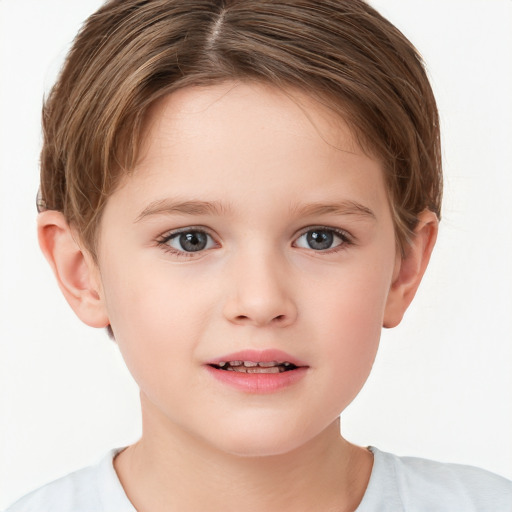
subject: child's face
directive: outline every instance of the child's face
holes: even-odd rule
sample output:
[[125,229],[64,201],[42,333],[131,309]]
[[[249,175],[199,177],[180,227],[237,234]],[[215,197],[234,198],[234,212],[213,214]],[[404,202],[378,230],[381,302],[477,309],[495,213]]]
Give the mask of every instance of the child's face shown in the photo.
[[[399,265],[393,225],[380,163],[362,153],[345,125],[303,95],[293,92],[293,98],[265,85],[233,84],[184,89],[165,99],[154,109],[148,125],[148,136],[138,166],[109,200],[100,225],[98,259],[104,305],[121,351],[142,393],[143,414],[147,429],[190,435],[229,453],[260,455],[287,452],[334,428],[336,418],[358,393],[369,373],[376,353],[390,286]],[[291,362],[302,368],[278,373],[241,373],[208,365],[236,359]]]

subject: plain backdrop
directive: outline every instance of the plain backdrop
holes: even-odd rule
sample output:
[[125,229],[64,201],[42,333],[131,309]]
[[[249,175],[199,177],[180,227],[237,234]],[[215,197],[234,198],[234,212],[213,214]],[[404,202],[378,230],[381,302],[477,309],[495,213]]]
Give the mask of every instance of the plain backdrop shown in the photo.
[[[508,0],[374,0],[373,4],[413,41],[427,62],[442,118],[445,198],[440,237],[430,266],[416,299],[399,328],[384,332],[380,351],[367,387],[341,417],[345,435],[354,443],[376,445],[382,450],[480,466],[512,478],[512,2]],[[82,326],[65,302],[37,246],[35,226],[35,198],[38,185],[38,155],[40,147],[40,112],[43,94],[53,82],[69,45],[82,21],[100,5],[99,0],[0,0],[0,157],[1,170],[0,195],[0,509],[34,487],[99,459],[108,450],[137,440],[140,430],[137,390],[112,341],[101,331]]]

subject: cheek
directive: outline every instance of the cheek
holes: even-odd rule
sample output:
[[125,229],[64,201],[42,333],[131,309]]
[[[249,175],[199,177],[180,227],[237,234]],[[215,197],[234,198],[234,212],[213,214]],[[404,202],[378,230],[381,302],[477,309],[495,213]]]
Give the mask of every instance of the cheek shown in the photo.
[[385,306],[391,279],[391,268],[387,271],[379,269],[376,265],[371,271],[363,265],[360,269],[353,266],[346,271],[341,271],[320,283],[315,288],[309,283],[304,284],[310,288],[309,294],[310,304],[303,307],[307,315],[310,310],[313,314],[311,322],[317,318],[317,325],[324,331],[327,338],[333,340],[337,339],[344,340],[344,344],[352,345],[356,348],[361,345],[365,346],[365,341],[378,340],[382,326]]
[[318,355],[318,365],[328,369],[326,377],[330,381],[329,386],[332,391],[333,407],[331,414],[336,417],[350,402],[360,390],[369,375],[378,349],[387,294],[387,283],[378,272],[373,273],[363,272],[360,277],[353,273],[351,279],[337,280],[338,284],[327,293],[319,294],[311,299],[317,301],[314,315],[309,323],[317,327],[316,336],[322,348]]
[[190,307],[190,300],[201,296],[193,287],[187,284],[187,280],[178,278],[170,267],[159,261],[155,262],[129,262],[117,261],[106,268],[104,283],[106,305],[115,332],[130,335],[141,331],[146,332],[150,331],[167,335],[172,334],[172,329],[179,329],[179,324],[187,322],[187,316],[191,315]]
[[[106,269],[104,283],[105,299],[111,325],[121,352],[135,380],[142,386],[145,380],[151,379],[155,380],[160,372],[168,372],[175,361],[185,358],[189,361],[193,356],[195,347],[199,342],[210,314],[212,301],[206,290],[197,290],[197,281],[179,277],[165,262],[154,262],[150,265],[138,264],[127,265],[117,261],[115,266],[111,265]],[[173,372],[180,370],[173,367]]]

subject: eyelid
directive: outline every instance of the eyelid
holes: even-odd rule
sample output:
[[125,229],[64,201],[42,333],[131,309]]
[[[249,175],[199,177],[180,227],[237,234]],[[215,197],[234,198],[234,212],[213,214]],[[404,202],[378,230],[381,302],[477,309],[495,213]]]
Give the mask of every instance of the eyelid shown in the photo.
[[[180,257],[198,257],[215,247],[206,248],[198,251],[182,251],[169,245],[168,242],[182,233],[197,232],[203,233],[212,239],[216,247],[220,246],[216,236],[212,234],[210,229],[203,226],[185,226],[180,228],[176,228],[168,231],[156,238],[157,245],[166,251]],[[321,250],[309,249],[317,253],[333,253],[342,250],[348,246],[355,245],[355,238],[351,233],[344,229],[337,227],[322,225],[313,225],[303,228],[297,232],[291,245],[296,247],[296,241],[309,232],[314,230],[331,232],[341,239],[342,243],[329,249]]]
[[318,230],[324,231],[328,231],[332,232],[341,238],[347,243],[355,243],[355,238],[350,232],[346,230],[341,228],[323,225],[311,225],[313,226],[308,226],[298,231],[293,240],[296,240],[305,234],[311,231]]
[[160,241],[163,240],[168,240],[177,235],[181,233],[194,232],[199,232],[207,234],[211,236],[210,230],[203,226],[196,226],[186,226],[178,228],[171,229],[163,233],[156,238]]
[[[301,249],[305,249],[311,251],[316,254],[332,254],[344,250],[350,246],[355,245],[355,239],[352,234],[345,230],[340,228],[322,225],[317,225],[315,226],[309,226],[300,230],[298,234],[294,237],[293,246]],[[323,250],[319,250],[295,245],[297,241],[309,232],[314,230],[331,232],[341,240],[341,243],[333,247]]]
[[199,232],[208,236],[214,243],[217,248],[220,245],[216,238],[209,229],[202,226],[187,226],[170,230],[157,237],[155,241],[159,247],[166,251],[178,256],[191,257],[197,257],[203,254],[212,248],[205,249],[197,251],[183,251],[174,248],[168,244],[169,241],[184,233]]

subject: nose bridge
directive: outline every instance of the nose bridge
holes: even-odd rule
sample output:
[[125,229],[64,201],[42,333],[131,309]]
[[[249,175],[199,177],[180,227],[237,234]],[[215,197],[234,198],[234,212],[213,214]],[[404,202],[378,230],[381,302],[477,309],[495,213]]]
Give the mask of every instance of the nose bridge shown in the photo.
[[291,292],[291,285],[284,256],[278,251],[268,247],[268,244],[259,244],[255,243],[237,252],[230,264],[229,278],[231,282],[230,291],[224,310],[226,316],[231,322],[263,326],[271,323],[283,326],[295,321],[297,313],[296,308]]

